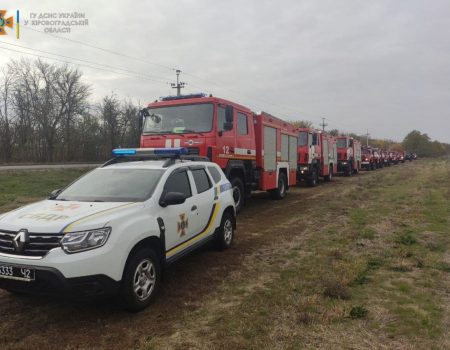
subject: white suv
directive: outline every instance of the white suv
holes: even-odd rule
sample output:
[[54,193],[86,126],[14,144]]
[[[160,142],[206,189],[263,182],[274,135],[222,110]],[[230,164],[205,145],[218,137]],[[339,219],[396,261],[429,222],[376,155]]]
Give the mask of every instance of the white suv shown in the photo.
[[136,311],[145,308],[157,292],[163,268],[211,239],[220,250],[229,247],[233,239],[235,227],[235,208],[230,184],[217,164],[185,156],[186,148],[174,149],[119,149],[113,151],[115,158],[81,177],[61,191],[57,191],[48,199],[0,215],[0,287],[11,292],[52,293],[73,292],[77,295],[84,294],[120,293],[125,305],[129,310]]

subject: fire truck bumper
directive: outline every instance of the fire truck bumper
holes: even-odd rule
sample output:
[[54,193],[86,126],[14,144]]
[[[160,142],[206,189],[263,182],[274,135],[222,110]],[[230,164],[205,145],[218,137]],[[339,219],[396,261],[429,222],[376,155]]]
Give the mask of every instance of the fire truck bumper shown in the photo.
[[299,166],[297,170],[297,178],[298,180],[302,180],[309,179],[311,175],[310,168],[307,166]]
[[338,172],[342,172],[346,171],[349,165],[349,162],[347,161],[338,161],[338,167],[337,165],[338,171]]

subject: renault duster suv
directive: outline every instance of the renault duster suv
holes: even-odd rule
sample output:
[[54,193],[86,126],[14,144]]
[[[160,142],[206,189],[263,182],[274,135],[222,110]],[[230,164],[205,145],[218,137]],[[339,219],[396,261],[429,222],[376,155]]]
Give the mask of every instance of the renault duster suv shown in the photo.
[[163,267],[209,241],[213,240],[218,249],[228,248],[232,242],[235,228],[235,209],[230,183],[216,164],[193,157],[185,156],[187,149],[174,149],[118,149],[113,151],[115,158],[81,177],[62,190],[56,192],[48,199],[0,215],[0,287],[11,292],[50,293],[68,293],[93,295],[105,293],[118,293],[129,311],[138,311],[147,306],[153,298],[159,287]]

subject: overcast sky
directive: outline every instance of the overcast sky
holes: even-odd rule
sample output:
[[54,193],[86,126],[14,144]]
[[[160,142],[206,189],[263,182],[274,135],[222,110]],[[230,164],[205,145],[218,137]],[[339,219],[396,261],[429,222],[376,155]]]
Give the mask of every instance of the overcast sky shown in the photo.
[[[411,129],[418,129],[441,141],[450,142],[450,0],[327,1],[313,0],[270,1],[168,0],[128,1],[59,0],[21,1],[3,1],[3,8],[13,15],[16,9],[20,10],[22,27],[20,40],[16,39],[12,30],[1,41],[89,61],[116,68],[97,67],[110,70],[123,69],[140,73],[144,79],[83,67],[84,80],[92,85],[92,100],[96,101],[113,92],[120,98],[128,97],[143,104],[161,96],[173,94],[168,83],[175,78],[173,67],[183,70],[182,79],[188,84],[185,92],[203,91],[238,102],[257,111],[264,110],[282,118],[312,120],[317,126],[324,116],[330,128],[360,133],[370,132],[373,137],[401,140]],[[71,28],[71,32],[57,35],[71,40],[61,39],[25,28],[24,20],[29,19],[31,13],[56,13],[74,11],[85,13],[90,25]],[[0,43],[0,63],[3,67],[9,59],[29,56],[3,49],[26,50]],[[96,46],[119,53],[116,55],[85,46],[72,40]],[[30,27],[42,31],[43,26]],[[34,54],[50,55],[29,50]]]

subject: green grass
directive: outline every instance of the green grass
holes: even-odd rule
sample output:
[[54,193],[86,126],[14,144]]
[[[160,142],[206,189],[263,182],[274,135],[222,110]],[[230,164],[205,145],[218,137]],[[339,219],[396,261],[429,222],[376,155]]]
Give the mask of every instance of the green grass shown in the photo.
[[[238,278],[225,282],[214,297],[226,303],[228,295],[238,300],[236,307],[228,307],[212,313],[209,302],[193,315],[186,315],[177,331],[194,338],[205,348],[227,344],[228,349],[293,348],[367,348],[365,336],[381,340],[379,348],[442,348],[448,331],[444,325],[444,296],[449,287],[448,278],[449,265],[441,259],[450,246],[448,234],[449,206],[449,162],[433,164],[422,161],[421,168],[400,166],[373,173],[361,179],[345,197],[327,197],[326,211],[318,211],[313,207],[298,216],[306,232],[306,241],[302,241],[301,248],[274,249],[270,265],[260,264],[249,267]],[[271,274],[263,287],[240,293],[249,282],[264,275],[268,268]],[[171,338],[157,336],[148,345],[164,346]],[[207,335],[193,331],[198,323],[208,329]],[[364,335],[360,334],[360,322],[364,322]],[[311,220],[312,214],[319,212],[321,216]],[[175,342],[175,348],[188,344]],[[309,226],[304,224],[304,218],[310,219]],[[316,228],[324,223],[320,232]],[[277,265],[276,260],[285,262]]]
[[48,197],[53,190],[62,188],[87,171],[86,169],[60,169],[56,170],[23,171],[11,172],[0,172],[0,213],[10,210],[33,201]]

